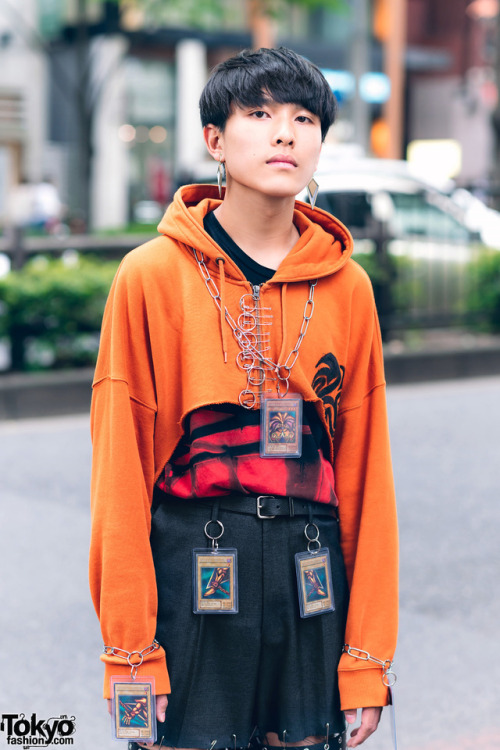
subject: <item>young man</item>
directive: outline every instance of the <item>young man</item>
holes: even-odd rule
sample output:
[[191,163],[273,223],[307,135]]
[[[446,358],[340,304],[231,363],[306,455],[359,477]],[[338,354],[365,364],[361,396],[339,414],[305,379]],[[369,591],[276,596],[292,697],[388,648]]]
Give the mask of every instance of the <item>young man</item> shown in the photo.
[[216,67],[199,101],[207,148],[226,175],[226,189],[198,185],[180,188],[159,227],[162,236],[128,254],[120,266],[107,303],[93,393],[92,418],[93,441],[91,587],[105,642],[105,698],[111,696],[110,677],[129,675],[134,664],[138,676],[154,677],[159,724],[157,746],[187,748],[307,745],[345,747],[345,722],[354,723],[357,709],[362,709],[360,727],[352,731],[346,746],[357,747],[375,730],[388,696],[386,672],[394,655],[397,621],[397,528],[386,415],[382,348],[371,286],[365,273],[351,260],[352,238],[344,226],[329,214],[294,200],[313,176],[335,108],[333,96],[319,69],[288,49],[242,53]]

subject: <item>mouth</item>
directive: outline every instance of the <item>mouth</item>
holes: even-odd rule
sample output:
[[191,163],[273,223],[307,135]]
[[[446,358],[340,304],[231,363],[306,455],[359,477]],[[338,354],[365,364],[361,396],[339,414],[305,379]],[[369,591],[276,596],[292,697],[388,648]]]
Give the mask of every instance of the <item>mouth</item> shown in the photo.
[[285,155],[276,155],[270,159],[265,163],[272,164],[283,165],[289,167],[297,167],[297,163],[293,157]]

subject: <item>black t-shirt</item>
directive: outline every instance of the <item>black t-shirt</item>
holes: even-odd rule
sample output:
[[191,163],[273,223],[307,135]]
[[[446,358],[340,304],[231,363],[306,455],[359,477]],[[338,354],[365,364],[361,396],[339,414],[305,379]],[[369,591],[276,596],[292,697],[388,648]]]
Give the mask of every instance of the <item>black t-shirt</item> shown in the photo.
[[275,273],[275,269],[271,269],[261,265],[254,260],[241,249],[224,229],[215,216],[213,212],[209,212],[204,219],[204,229],[212,238],[236,264],[244,274],[248,281],[253,285],[258,285],[271,279]]

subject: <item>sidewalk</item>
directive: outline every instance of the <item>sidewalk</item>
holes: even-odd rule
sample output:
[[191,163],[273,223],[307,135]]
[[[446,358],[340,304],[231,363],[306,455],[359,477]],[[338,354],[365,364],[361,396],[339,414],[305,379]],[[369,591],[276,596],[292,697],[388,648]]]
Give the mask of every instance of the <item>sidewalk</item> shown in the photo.
[[[425,339],[404,342],[392,341],[385,348],[385,360],[387,385],[495,375],[500,374],[500,336],[477,335],[465,333],[432,331],[425,334]],[[0,420],[28,418],[84,413],[89,412],[93,369],[74,370],[24,374],[11,374],[0,376]]]
[[0,376],[0,420],[54,416],[83,413],[90,410],[91,386],[93,375],[93,369],[87,369],[33,373],[19,373]]
[[500,375],[500,335],[476,334],[466,331],[438,329],[407,334],[404,341],[393,340],[383,347],[387,384],[420,382],[492,375]]

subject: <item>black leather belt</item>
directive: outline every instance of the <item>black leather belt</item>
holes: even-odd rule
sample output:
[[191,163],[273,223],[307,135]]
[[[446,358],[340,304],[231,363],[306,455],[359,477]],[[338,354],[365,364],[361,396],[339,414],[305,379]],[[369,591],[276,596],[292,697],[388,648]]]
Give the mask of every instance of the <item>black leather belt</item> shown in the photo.
[[253,496],[238,494],[224,496],[210,497],[205,499],[185,500],[167,494],[155,489],[155,501],[162,503],[167,502],[179,505],[186,509],[193,505],[197,507],[218,504],[219,509],[246,514],[254,514],[261,519],[270,519],[280,516],[294,517],[299,515],[328,516],[337,518],[336,508],[334,506],[288,497],[265,495]]

